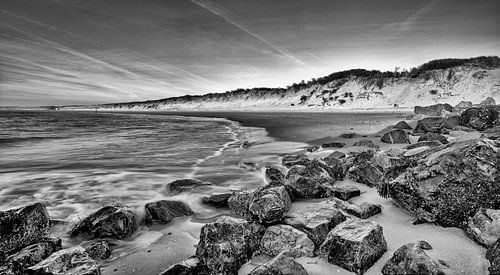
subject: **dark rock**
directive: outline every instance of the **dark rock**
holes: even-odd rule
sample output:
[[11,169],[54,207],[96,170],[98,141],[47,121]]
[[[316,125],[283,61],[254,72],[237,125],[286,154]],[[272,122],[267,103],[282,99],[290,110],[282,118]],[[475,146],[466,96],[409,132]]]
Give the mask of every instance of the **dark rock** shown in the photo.
[[375,144],[370,140],[360,140],[358,141],[352,145],[355,146],[363,146],[377,149],[381,148],[379,146]]
[[301,155],[287,155],[283,156],[282,161],[282,165],[288,168],[289,168],[296,165],[305,165],[309,164],[311,160],[305,155],[303,154],[299,154]]
[[335,181],[331,176],[328,169],[318,161],[311,161],[307,166],[299,165],[291,167],[286,176],[286,185],[290,187],[293,191],[293,196],[301,198],[308,197],[316,198],[325,197],[328,193],[328,188],[325,186],[329,185]]
[[232,193],[223,193],[219,194],[215,194],[207,196],[202,197],[201,200],[203,203],[208,204],[212,206],[220,208],[227,207],[228,207],[228,199],[231,197]]
[[500,210],[486,209],[479,209],[472,218],[470,218],[464,232],[470,237],[478,243],[486,247],[492,246],[496,240],[500,238]]
[[0,261],[4,263],[0,267],[0,274],[21,275],[26,274],[28,268],[40,262],[56,251],[61,250],[61,239],[46,239],[39,242],[28,246],[13,254],[6,258],[5,261]]
[[201,229],[200,240],[197,247],[196,255],[203,267],[211,274],[236,274],[242,265],[250,259],[254,252],[258,250],[260,240],[264,234],[265,228],[257,224],[251,224],[244,220],[227,217],[221,217],[214,223],[205,224]]
[[385,171],[390,168],[402,162],[401,156],[399,153],[399,149],[397,153],[393,150],[387,150],[385,151],[376,151],[374,155],[370,161],[381,171]]
[[240,192],[232,194],[228,200],[228,205],[229,207],[235,214],[246,218],[250,216],[249,213],[249,207],[252,200],[253,200],[254,192],[250,192],[246,191],[244,192]]
[[375,186],[378,184],[383,175],[383,171],[376,165],[370,161],[371,162],[366,162],[353,165],[349,170],[348,175],[349,178],[357,182],[362,183],[370,187]]
[[436,262],[429,257],[425,251],[420,248],[420,246],[414,243],[409,243],[397,249],[390,260],[386,263],[382,269],[382,274],[431,274],[436,275],[441,274],[445,274]]
[[297,262],[292,258],[288,256],[288,252],[284,251],[279,254],[274,258],[253,270],[249,275],[308,275],[307,271],[306,271],[302,265]]
[[387,172],[378,187],[379,194],[384,197],[390,197],[401,207],[415,214],[419,219],[445,226],[463,227],[479,208],[500,209],[500,203],[500,160],[500,151],[489,139],[479,139],[453,143],[428,149],[414,157],[408,157],[404,159],[404,163],[394,167]]
[[494,126],[498,119],[498,111],[493,108],[470,108],[463,112],[460,117],[460,125],[471,128],[481,131],[485,130]]
[[478,107],[483,107],[492,106],[496,105],[496,101],[492,98],[490,97],[488,97],[480,103],[479,102]]
[[267,180],[269,184],[283,184],[285,180],[285,175],[280,169],[273,167],[266,167],[265,174],[266,180]]
[[419,247],[424,250],[431,250],[432,248],[432,246],[427,242],[423,240],[422,240],[418,242],[417,243],[418,247]]
[[382,142],[387,143],[393,144],[402,143],[408,143],[409,145],[410,141],[408,135],[404,130],[393,130],[389,132],[384,134],[381,139]]
[[318,166],[319,165],[325,169],[330,176],[331,177],[331,181],[339,181],[344,180],[345,177],[347,172],[348,167],[344,161],[344,159],[339,159],[332,156],[333,153],[326,157],[321,160],[324,164],[323,166],[321,162],[318,162]]
[[341,142],[332,142],[328,143],[325,143],[320,146],[323,148],[341,148],[345,147],[346,144]]
[[406,149],[413,149],[421,147],[436,147],[442,145],[442,143],[436,140],[432,140],[434,141],[421,141],[414,144],[411,144],[406,147]]
[[159,274],[160,275],[208,275],[209,273],[205,271],[200,262],[198,258],[194,256],[193,256],[184,260],[169,267]]
[[391,128],[403,130],[412,130],[412,127],[408,125],[409,124],[405,121],[401,121],[399,122]]
[[284,222],[289,225],[307,234],[310,239],[318,246],[322,244],[326,238],[328,232],[346,219],[342,212],[337,209],[336,204],[326,201],[325,202],[311,203],[300,209],[290,211],[287,215]]
[[341,209],[352,215],[353,215],[359,218],[365,219],[377,214],[381,213],[381,206],[379,205],[373,204],[366,202],[360,204],[344,203],[343,202]]
[[387,244],[383,234],[383,230],[381,226],[374,222],[356,219],[350,219],[337,226],[329,232],[327,238],[320,248],[322,256],[327,257],[328,262],[339,266],[347,270],[361,274],[371,267],[387,250]]
[[427,141],[438,141],[443,144],[447,144],[448,142],[447,138],[437,133],[429,132],[420,136],[420,137],[418,140],[418,142]]
[[184,216],[189,216],[193,214],[193,212],[190,207],[181,201],[175,201],[162,200],[154,202],[148,203],[145,206],[145,224],[155,224],[153,223],[161,224],[166,224],[171,222],[174,218]]
[[446,113],[445,112],[445,111],[450,112],[452,111],[452,107],[448,104],[434,104],[436,105],[424,106],[425,107],[419,106],[415,106],[414,109],[414,113],[417,114],[421,114],[427,116],[440,116]]
[[287,251],[289,256],[296,258],[304,256],[313,257],[315,248],[314,242],[307,236],[307,234],[288,225],[277,225],[268,227],[263,236],[260,243],[261,251],[262,252],[270,256],[275,256],[283,251]]
[[346,157],[346,154],[342,152],[338,151],[334,151],[334,152],[328,155],[325,159],[331,159],[331,158],[335,159],[339,159],[339,160]]
[[192,179],[179,179],[181,180],[176,180],[172,182],[168,183],[166,188],[168,193],[172,194],[176,194],[191,190],[198,188],[205,188],[210,184],[202,182],[198,180]]
[[275,223],[281,220],[291,207],[292,203],[289,195],[285,187],[281,186],[282,187],[276,187],[259,189],[254,195],[252,200],[249,206],[249,212],[253,220],[254,220],[262,224],[270,224]]
[[354,133],[345,133],[338,136],[341,138],[348,139],[352,139],[356,137],[358,135]]
[[95,260],[91,259],[83,247],[79,246],[57,251],[52,254],[47,258],[28,269],[28,273],[37,274],[54,274],[95,275],[100,275],[100,268]]
[[321,147],[316,145],[314,146],[309,147],[305,150],[307,150],[307,152],[312,152],[310,153],[314,152],[317,152]]
[[80,222],[72,229],[70,233],[72,237],[81,236],[91,238],[109,238],[124,239],[129,237],[136,231],[138,227],[135,213],[129,208],[122,206],[104,206],[94,213],[90,215]]
[[429,132],[438,133],[444,133],[444,125],[445,119],[440,117],[429,117],[418,121],[416,126],[414,130],[413,131],[413,135],[419,135],[424,134]]
[[446,118],[445,118],[443,123],[443,127],[447,129],[453,130],[454,129],[458,126],[459,126],[460,120],[460,116],[451,116]]
[[108,242],[106,241],[99,241],[97,242],[92,244],[88,247],[86,249],[87,254],[93,259],[96,260],[101,260],[109,258],[111,255],[111,250]]
[[355,186],[349,185],[344,185],[342,186],[334,187],[333,191],[333,195],[337,198],[346,201],[354,197],[362,195],[360,189]]
[[490,263],[490,268],[489,266],[488,271],[492,274],[500,274],[500,239],[499,239],[487,250],[486,255],[486,257]]
[[252,145],[252,143],[248,141],[244,141],[241,145],[240,147],[244,149],[247,149],[251,147]]
[[45,206],[39,203],[35,203],[26,206],[6,211],[0,211],[0,252],[8,253],[42,240],[48,236],[50,228],[50,219]]

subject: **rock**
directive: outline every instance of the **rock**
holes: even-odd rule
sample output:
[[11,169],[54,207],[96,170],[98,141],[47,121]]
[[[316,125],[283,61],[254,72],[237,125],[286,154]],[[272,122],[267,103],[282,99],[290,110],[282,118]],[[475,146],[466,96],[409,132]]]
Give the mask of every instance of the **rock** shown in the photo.
[[328,143],[325,143],[320,146],[323,148],[341,148],[345,147],[346,144],[341,142],[332,142]]
[[494,126],[498,119],[498,111],[493,108],[469,108],[462,113],[460,117],[460,125],[471,128],[481,131],[485,130]]
[[338,136],[341,138],[348,139],[352,139],[356,137],[358,135],[354,133],[345,133]]
[[221,193],[219,194],[215,194],[207,196],[202,197],[201,200],[204,203],[219,208],[228,207],[228,201],[232,194],[233,193]]
[[289,195],[285,187],[281,186],[282,187],[276,187],[259,189],[254,195],[252,200],[249,206],[249,212],[253,220],[254,220],[262,224],[270,224],[275,223],[281,220],[291,207],[292,203]]
[[394,150],[388,150],[384,151],[378,151],[374,153],[374,155],[370,161],[375,165],[375,167],[379,168],[379,170],[384,171],[401,162],[401,158],[400,155],[396,156],[394,156]]
[[381,148],[379,146],[375,144],[370,140],[360,140],[358,141],[352,145],[355,146],[363,146],[377,149]]
[[279,185],[284,184],[285,180],[285,175],[280,169],[273,167],[266,167],[265,173],[265,177],[269,185],[270,184],[277,184]]
[[253,270],[249,275],[308,275],[307,271],[306,271],[302,265],[297,262],[292,258],[288,256],[286,251],[283,251],[274,258]]
[[248,141],[244,141],[241,145],[240,147],[243,149],[247,149],[251,147],[252,145],[252,143]]
[[244,217],[249,217],[249,207],[254,195],[254,192],[250,192],[246,191],[245,192],[241,192],[232,194],[228,200],[228,205],[231,210],[237,215]]
[[492,106],[496,105],[496,101],[492,98],[490,97],[488,97],[480,103],[479,102],[478,107],[483,107]]
[[347,171],[347,167],[343,159],[334,158],[331,153],[330,155],[322,159],[324,166],[320,161],[318,164],[325,169],[330,176],[331,177],[331,181],[339,181],[344,180]]
[[442,144],[447,144],[448,142],[447,138],[439,134],[431,132],[429,132],[420,136],[420,137],[418,140],[418,142],[425,141],[438,141]]
[[306,166],[300,165],[296,165],[290,168],[285,178],[286,180],[286,185],[290,187],[293,191],[293,196],[301,198],[318,198],[325,197],[328,193],[328,189],[326,186],[331,184],[335,180],[330,176],[329,169],[324,169],[326,167],[317,161],[312,161]]
[[72,237],[81,236],[89,238],[109,238],[124,239],[129,237],[136,231],[138,227],[135,213],[129,208],[122,206],[104,206],[94,213],[90,215],[80,222],[72,229],[70,233]]
[[22,275],[27,273],[27,269],[32,266],[35,265],[45,259],[50,255],[55,252],[61,249],[61,239],[46,239],[39,242],[28,246],[13,254],[8,257],[3,261],[0,261],[0,266],[0,274]]
[[311,203],[304,207],[299,209],[290,211],[286,216],[285,223],[307,234],[310,239],[318,246],[322,244],[326,238],[328,232],[346,219],[342,212],[337,209],[336,204],[326,201],[325,202]]
[[416,143],[408,145],[406,148],[407,149],[413,149],[421,147],[436,147],[442,145],[442,143],[436,140],[431,140],[433,141],[420,141]]
[[452,112],[452,107],[448,104],[434,104],[436,105],[424,106],[425,107],[419,106],[415,106],[414,109],[414,113],[417,114],[421,114],[427,116],[441,116],[445,114],[447,112]]
[[354,165],[349,169],[348,176],[351,179],[355,181],[366,185],[370,187],[376,186],[382,177],[384,173],[377,166],[371,162],[367,162]]
[[99,241],[92,244],[88,247],[86,249],[87,254],[93,259],[96,260],[103,260],[109,258],[111,255],[111,250],[107,241]]
[[283,251],[287,251],[290,256],[296,258],[304,256],[313,257],[315,248],[314,242],[307,236],[307,234],[288,225],[275,225],[267,228],[261,240],[261,252],[262,252],[270,256],[275,256]]
[[500,274],[500,239],[499,239],[487,250],[486,255],[486,257],[490,263],[490,268],[489,266],[488,271],[492,274]]
[[69,248],[57,251],[52,254],[47,258],[35,265],[29,268],[29,272],[36,274],[60,274],[89,275],[91,274],[100,275],[100,268],[96,261],[90,258],[84,248],[80,246]]
[[355,186],[349,185],[344,185],[342,186],[338,186],[333,188],[333,194],[335,197],[340,199],[346,201],[354,197],[362,195],[360,189]]
[[36,203],[7,211],[0,211],[0,251],[8,254],[11,252],[42,240],[48,236],[50,228],[50,219],[46,207],[39,203]]
[[418,247],[419,247],[424,250],[431,250],[432,248],[432,246],[427,242],[423,240],[422,240],[418,242],[417,243]]
[[418,244],[413,243],[409,243],[397,249],[394,253],[391,259],[386,263],[382,269],[382,274],[431,274],[436,275],[441,274],[445,274],[438,264],[428,256],[426,252],[420,248]]
[[413,131],[413,135],[419,135],[424,134],[428,132],[439,133],[444,133],[444,125],[445,119],[444,119],[440,117],[428,117],[418,121],[416,126],[414,130]]
[[334,159],[339,159],[339,160],[346,157],[346,154],[342,152],[338,151],[334,151],[334,152],[330,154],[325,158],[329,159],[333,158]]
[[365,219],[377,214],[381,213],[381,206],[379,205],[373,204],[366,202],[365,202],[358,205],[359,204],[346,203],[342,204],[341,208],[348,213],[355,216],[359,218]]
[[203,267],[211,274],[236,274],[242,265],[250,259],[254,252],[258,250],[260,240],[264,234],[265,228],[257,224],[249,223],[245,220],[226,217],[221,217],[214,223],[205,224],[201,229],[200,240],[197,246],[196,255]]
[[305,155],[303,154],[299,154],[301,155],[287,155],[283,156],[282,161],[282,165],[288,168],[289,168],[296,165],[305,165],[309,164],[311,160]]
[[469,101],[461,101],[455,106],[458,108],[469,108],[473,107],[473,103]]
[[457,126],[459,126],[460,120],[460,116],[452,116],[445,118],[443,122],[443,127],[451,130],[456,129]]
[[486,247],[493,245],[496,240],[500,238],[500,210],[486,209],[479,209],[474,216],[470,218],[465,230],[468,236],[470,237],[478,243]]
[[500,160],[500,151],[490,139],[477,139],[460,142],[456,142],[433,148],[428,149],[415,156],[405,157],[403,163],[394,167],[387,171],[378,187],[379,194],[383,197],[391,197],[399,206],[416,215],[418,219],[423,220],[445,226],[463,227],[479,208],[500,209],[500,203]]
[[193,212],[190,207],[181,201],[160,200],[155,202],[147,203],[145,206],[145,224],[166,224],[171,222],[174,218],[184,216],[189,216],[193,214]]
[[406,143],[411,143],[409,139],[408,134],[403,130],[393,130],[389,132],[384,134],[381,139],[382,142],[387,143],[393,144]]
[[399,122],[391,128],[403,130],[412,130],[412,127],[408,125],[409,124],[405,121],[401,121]]
[[171,194],[178,194],[183,192],[192,190],[196,188],[205,188],[210,184],[193,179],[179,179],[181,180],[176,180],[172,182],[168,183],[166,188],[168,193]]
[[209,273],[205,271],[203,267],[201,265],[200,261],[197,257],[193,256],[184,260],[169,267],[159,274],[160,275],[208,275]]
[[347,270],[361,274],[371,267],[387,250],[387,244],[383,234],[383,230],[381,226],[374,222],[365,220],[354,219],[350,219],[337,226],[329,232],[327,238],[320,248],[321,255],[327,258],[328,262],[339,266]]
[[320,151],[318,150],[322,147],[316,145],[314,146],[309,147],[305,150],[308,152],[315,152]]

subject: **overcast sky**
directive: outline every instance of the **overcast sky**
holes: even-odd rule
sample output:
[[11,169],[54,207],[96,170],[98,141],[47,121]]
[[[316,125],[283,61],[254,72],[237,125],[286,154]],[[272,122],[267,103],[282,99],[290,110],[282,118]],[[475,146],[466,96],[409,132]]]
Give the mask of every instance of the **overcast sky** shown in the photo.
[[118,102],[163,98],[173,96],[219,92],[240,88],[263,87],[285,87],[292,83],[329,74],[335,71],[354,68],[393,70],[395,66],[406,68],[437,58],[500,55],[500,0],[494,0],[425,0],[420,1],[386,0],[280,0],[22,0],[0,0],[0,105],[52,105]]

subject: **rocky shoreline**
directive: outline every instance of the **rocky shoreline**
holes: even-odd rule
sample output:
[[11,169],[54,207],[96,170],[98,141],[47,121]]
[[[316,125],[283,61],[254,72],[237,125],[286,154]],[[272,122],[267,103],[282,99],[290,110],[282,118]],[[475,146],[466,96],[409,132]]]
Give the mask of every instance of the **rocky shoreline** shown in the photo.
[[[500,107],[490,98],[479,104],[463,102],[454,107],[443,104],[415,108],[415,114],[381,133],[380,140],[383,144],[401,144],[399,148],[382,149],[371,140],[359,140],[353,145],[363,150],[347,153],[336,151],[324,157],[315,157],[314,152],[344,147],[347,143],[334,141],[310,148],[304,154],[286,155],[282,157],[280,166],[265,166],[265,186],[253,190],[216,194],[202,198],[202,202],[212,206],[230,209],[234,215],[221,217],[216,221],[202,226],[195,255],[164,270],[161,274],[234,274],[255,255],[264,254],[272,259],[253,269],[250,274],[308,274],[307,270],[295,259],[302,257],[319,257],[348,271],[363,274],[388,251],[384,228],[376,222],[367,219],[384,211],[380,205],[369,203],[355,203],[349,200],[364,195],[356,186],[335,184],[347,178],[376,189],[381,197],[388,198],[414,216],[413,224],[432,223],[440,226],[461,228],[473,240],[488,249],[485,256],[491,264],[488,271],[492,274],[500,273]],[[113,241],[127,239],[138,230],[139,225],[168,224],[176,218],[194,214],[189,206],[180,201],[162,200],[146,204],[144,220],[140,220],[135,210],[123,205],[109,205],[103,207],[74,225],[68,234],[73,238],[92,240],[85,247],[79,246],[62,249],[61,239],[50,238],[50,229],[54,224],[44,205],[37,203],[0,213],[0,274],[100,274],[100,264],[113,253],[110,248]],[[449,274],[450,263],[430,257],[431,244],[422,240],[406,244],[397,249],[379,272],[383,274]],[[185,178],[166,185],[170,192],[179,193],[202,187],[205,183]],[[305,199],[323,199],[309,204],[305,208],[294,209],[293,204]],[[354,132],[341,135],[338,139],[349,140],[355,137]]]

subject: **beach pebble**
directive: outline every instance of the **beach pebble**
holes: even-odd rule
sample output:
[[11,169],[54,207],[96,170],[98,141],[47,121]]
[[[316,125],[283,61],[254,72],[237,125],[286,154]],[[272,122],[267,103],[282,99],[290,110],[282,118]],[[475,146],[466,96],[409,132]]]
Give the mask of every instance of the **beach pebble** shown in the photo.
[[37,274],[93,274],[97,275],[100,274],[100,268],[96,261],[90,258],[84,248],[80,246],[69,248],[57,251],[52,254],[47,258],[28,269],[30,273]]
[[288,193],[284,186],[280,186],[281,187],[262,188],[255,192],[252,200],[249,206],[249,212],[253,220],[254,220],[262,224],[270,224],[275,223],[281,220],[285,214],[292,207],[292,202]]
[[228,207],[228,201],[232,194],[233,193],[222,193],[218,194],[214,194],[202,197],[201,200],[204,203],[219,208]]
[[181,201],[160,200],[155,202],[147,203],[145,206],[145,224],[152,224],[156,223],[161,224],[166,224],[171,222],[174,218],[184,216],[189,216],[193,214],[193,212],[190,207]]
[[275,256],[283,251],[287,251],[289,256],[296,258],[304,256],[313,257],[315,248],[314,242],[307,236],[307,234],[288,225],[275,225],[267,228],[261,240],[261,252],[262,252],[270,256]]
[[381,141],[385,143],[396,144],[406,143],[409,144],[411,143],[409,139],[408,134],[403,130],[402,130],[396,129],[398,130],[393,130],[384,134],[381,139]]
[[275,257],[269,261],[258,267],[251,272],[250,275],[268,275],[273,274],[294,275],[308,275],[308,274],[304,267],[293,259],[293,258],[289,256],[287,251],[283,251]]
[[382,270],[382,274],[431,274],[436,275],[441,274],[445,274],[439,265],[430,257],[427,254],[418,244],[412,243],[404,245],[396,250],[390,260],[383,266]]

